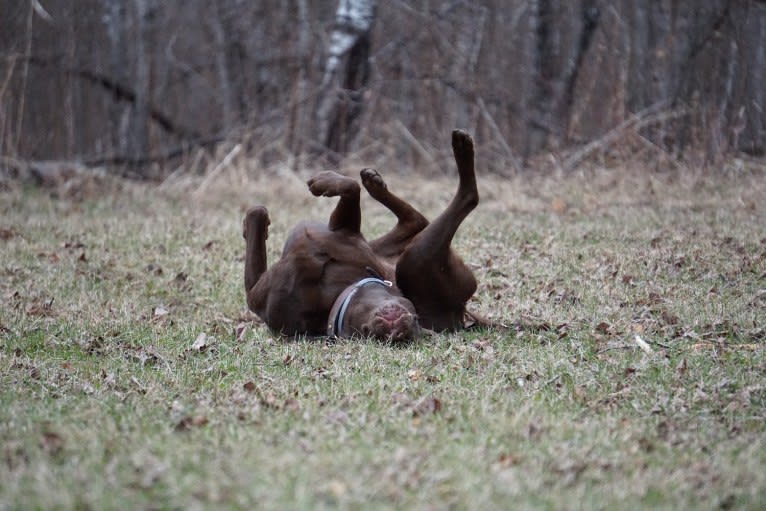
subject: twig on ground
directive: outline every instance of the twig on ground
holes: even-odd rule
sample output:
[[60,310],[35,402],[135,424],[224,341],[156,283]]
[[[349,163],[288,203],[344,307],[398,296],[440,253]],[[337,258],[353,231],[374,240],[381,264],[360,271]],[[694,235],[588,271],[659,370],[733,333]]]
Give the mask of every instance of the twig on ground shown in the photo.
[[638,346],[645,352],[650,355],[654,354],[654,349],[645,341],[638,335],[635,336],[635,341]]
[[636,131],[648,125],[675,119],[687,115],[688,113],[687,109],[682,107],[667,111],[662,110],[667,102],[659,102],[633,115],[601,137],[587,144],[564,160],[562,167],[565,171],[570,171],[594,152],[599,150],[603,150],[618,140],[627,130],[631,129]]
[[477,103],[482,111],[482,115],[495,133],[497,139],[500,143],[506,153],[506,156],[510,161],[513,168],[516,173],[522,173],[523,167],[521,163],[515,155],[510,147],[491,114],[487,108],[483,98],[479,97],[477,99]]
[[211,183],[224,169],[230,165],[232,161],[240,152],[242,148],[242,144],[236,144],[223,159],[205,178],[193,194],[193,196],[198,197],[204,193]]

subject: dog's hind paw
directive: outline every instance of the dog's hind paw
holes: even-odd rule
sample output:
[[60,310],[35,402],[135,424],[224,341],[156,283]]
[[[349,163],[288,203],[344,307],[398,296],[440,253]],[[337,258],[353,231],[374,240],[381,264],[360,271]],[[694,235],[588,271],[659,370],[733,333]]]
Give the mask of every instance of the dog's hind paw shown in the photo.
[[452,133],[452,145],[455,158],[461,160],[466,159],[473,160],[474,156],[474,143],[470,134],[463,130],[455,129]]
[[367,191],[374,197],[379,192],[387,191],[387,186],[381,175],[374,169],[370,168],[364,168],[360,172],[362,183]]

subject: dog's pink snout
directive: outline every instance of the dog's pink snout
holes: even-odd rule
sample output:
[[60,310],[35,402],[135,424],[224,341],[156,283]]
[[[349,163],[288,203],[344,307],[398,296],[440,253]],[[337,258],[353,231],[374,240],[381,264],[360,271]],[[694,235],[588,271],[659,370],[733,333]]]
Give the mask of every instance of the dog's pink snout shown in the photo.
[[401,340],[414,337],[417,333],[417,326],[415,316],[403,306],[396,304],[389,304],[380,308],[375,314],[375,318],[373,321],[373,328],[377,335],[381,337],[389,338],[393,340]]

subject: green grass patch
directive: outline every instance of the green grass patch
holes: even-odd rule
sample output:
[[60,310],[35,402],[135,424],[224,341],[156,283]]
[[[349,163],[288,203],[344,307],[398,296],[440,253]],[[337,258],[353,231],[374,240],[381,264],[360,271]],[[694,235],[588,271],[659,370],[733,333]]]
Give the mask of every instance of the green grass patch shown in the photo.
[[[193,183],[159,188],[128,184],[87,199],[52,198],[43,190],[14,189],[0,193],[0,509],[364,508],[759,509],[766,499],[766,332],[766,185],[761,174],[734,176],[670,176],[614,170],[571,177],[482,180],[482,204],[461,229],[455,246],[476,273],[481,286],[469,307],[507,326],[503,329],[430,335],[410,344],[394,346],[363,339],[335,341],[276,338],[245,309],[242,280],[244,247],[240,221],[246,207],[260,202],[271,209],[270,257],[277,258],[288,229],[299,219],[327,217],[333,201],[313,199],[301,186],[285,180],[214,184],[205,198],[193,197]],[[433,218],[455,186],[449,178],[428,182],[400,177],[389,183]],[[393,221],[380,207],[364,199],[364,226],[372,235],[382,233]]]

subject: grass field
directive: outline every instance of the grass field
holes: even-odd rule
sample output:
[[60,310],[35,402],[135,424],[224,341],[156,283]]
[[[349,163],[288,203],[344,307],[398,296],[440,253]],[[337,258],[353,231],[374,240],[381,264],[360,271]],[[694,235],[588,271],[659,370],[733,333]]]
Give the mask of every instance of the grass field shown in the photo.
[[[305,217],[326,218],[334,201],[314,199],[293,176],[268,182],[224,174],[210,183],[179,179],[162,186],[106,183],[82,197],[51,198],[50,191],[12,186],[0,194],[0,509],[307,509],[311,508],[526,509],[763,509],[766,502],[766,178],[763,171],[664,174],[624,170],[592,170],[568,177],[481,178],[482,203],[461,229],[455,245],[481,282],[471,308],[507,325],[504,329],[429,335],[411,344],[393,346],[362,339],[337,341],[278,339],[245,310],[242,277],[244,248],[240,223],[246,206],[264,203],[271,211],[270,252],[273,261],[291,224]],[[388,183],[432,217],[447,203],[455,184],[450,176],[429,181],[399,177]],[[381,207],[364,199],[364,227],[372,236],[393,224]]]

